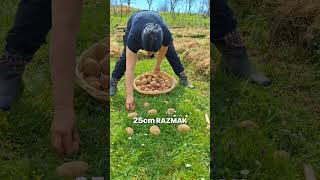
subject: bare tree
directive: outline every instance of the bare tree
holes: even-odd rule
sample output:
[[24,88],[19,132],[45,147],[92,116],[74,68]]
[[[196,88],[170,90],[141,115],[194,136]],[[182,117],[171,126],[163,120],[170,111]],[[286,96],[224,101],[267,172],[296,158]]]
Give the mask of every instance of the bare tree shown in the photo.
[[123,5],[125,2],[125,0],[119,0],[120,6],[120,12],[122,18],[123,12]]
[[133,0],[119,0],[121,1],[126,4],[127,4],[127,7],[125,13],[130,13],[131,5],[133,2]]
[[169,0],[170,4],[170,13],[172,13],[173,20],[174,18],[175,20],[175,14],[174,14],[176,6],[177,6],[180,1],[181,0]]
[[175,12],[175,9],[180,0],[169,0],[170,4],[170,11],[171,13]]
[[112,0],[112,2],[114,13],[115,15],[117,12],[116,10],[118,5],[118,0]]
[[203,0],[204,12],[203,11],[204,14],[209,16],[210,14],[208,13],[210,13],[209,9],[210,9],[209,5],[210,7],[210,1],[204,0]]
[[206,10],[207,5],[205,5],[209,3],[208,2],[207,0],[202,0],[200,3],[199,10],[197,11],[201,14],[206,14],[207,11]]
[[150,11],[153,1],[154,0],[147,0],[149,11]]
[[197,0],[187,0],[188,12],[188,14],[191,14],[191,10],[196,1]]
[[[129,11],[130,11],[131,7],[131,4],[134,3],[134,0],[126,0],[126,2],[128,6]],[[131,12],[129,12],[129,13],[130,13]]]
[[160,11],[164,12],[168,12],[168,8],[169,10],[167,0],[165,0],[161,6],[160,4]]

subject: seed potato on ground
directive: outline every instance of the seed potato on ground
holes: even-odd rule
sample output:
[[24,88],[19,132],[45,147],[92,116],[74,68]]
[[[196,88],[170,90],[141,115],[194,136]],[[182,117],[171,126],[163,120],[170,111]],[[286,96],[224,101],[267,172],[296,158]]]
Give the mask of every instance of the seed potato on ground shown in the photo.
[[169,108],[166,112],[167,115],[171,115],[170,116],[175,114],[176,112],[176,110],[172,108]]
[[148,102],[144,102],[143,106],[146,108],[148,108],[150,105],[150,103]]
[[178,131],[181,132],[188,132],[192,129],[186,124],[180,124],[177,128]]
[[135,133],[134,132],[133,128],[129,127],[128,127],[125,129],[128,135],[131,136]]
[[156,136],[160,135],[161,131],[159,127],[155,125],[151,126],[149,130],[151,131],[149,132],[153,135],[157,135]]
[[290,158],[290,154],[287,152],[283,150],[277,150],[279,151],[275,151],[273,155],[274,158],[277,159],[288,160]]
[[56,168],[56,174],[61,177],[76,177],[85,175],[89,168],[89,166],[86,162],[82,161],[71,161],[73,162],[68,162],[63,164]]
[[132,112],[128,114],[128,118],[132,119],[138,116],[138,113],[136,112]]
[[250,129],[248,130],[253,129],[254,129],[258,127],[256,123],[252,121],[248,120],[247,120],[240,122],[239,127],[245,129]]
[[156,115],[157,114],[157,110],[153,109],[149,109],[151,110],[148,110],[148,115]]

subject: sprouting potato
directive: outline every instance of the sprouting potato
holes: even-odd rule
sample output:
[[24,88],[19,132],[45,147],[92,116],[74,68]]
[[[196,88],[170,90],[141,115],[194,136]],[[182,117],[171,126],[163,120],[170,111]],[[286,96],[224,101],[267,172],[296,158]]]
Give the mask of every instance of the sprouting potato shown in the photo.
[[98,62],[95,60],[91,58],[86,58],[88,59],[85,59],[81,67],[82,67],[82,72],[83,72],[88,76],[94,76],[98,77],[100,73],[101,68]]
[[154,125],[149,128],[151,129],[149,129],[151,134],[156,136],[160,135],[161,131],[159,127],[155,125]]
[[105,56],[104,59],[101,60],[99,64],[100,64],[102,73],[106,75],[109,75],[109,71],[108,64],[107,56]]
[[139,80],[136,80],[135,82],[137,86],[139,86],[143,83]]
[[144,102],[143,106],[146,108],[148,108],[150,105],[150,103],[148,102]]
[[88,84],[94,88],[98,90],[102,89],[101,88],[101,83],[98,81],[89,81]]
[[153,86],[156,86],[157,82],[156,84],[156,81],[152,81],[150,84]]
[[277,150],[279,151],[275,151],[273,155],[274,158],[277,159],[288,160],[290,158],[290,154],[287,152],[283,150]]
[[146,85],[148,82],[148,80],[144,78],[141,82],[141,84]]
[[87,75],[83,72],[80,73],[82,78],[85,79],[87,78]]
[[128,114],[128,118],[132,119],[138,116],[138,113],[136,112],[132,112]]
[[253,129],[257,128],[257,124],[255,122],[248,120],[246,120],[239,123],[240,128],[247,129]]
[[128,135],[131,136],[135,133],[134,132],[133,128],[129,127],[128,127],[125,129]]
[[167,115],[174,115],[176,112],[176,110],[172,108],[169,108],[166,112]]
[[153,109],[151,109],[148,111],[148,115],[156,115],[157,114],[157,110]]
[[180,124],[177,128],[178,131],[181,132],[188,132],[192,129],[186,124]]
[[61,177],[76,177],[85,175],[89,168],[89,166],[86,162],[80,161],[71,161],[73,162],[68,162],[63,164],[56,168],[56,174]]
[[101,72],[99,79],[102,89],[108,89],[109,87],[109,76],[102,73]]

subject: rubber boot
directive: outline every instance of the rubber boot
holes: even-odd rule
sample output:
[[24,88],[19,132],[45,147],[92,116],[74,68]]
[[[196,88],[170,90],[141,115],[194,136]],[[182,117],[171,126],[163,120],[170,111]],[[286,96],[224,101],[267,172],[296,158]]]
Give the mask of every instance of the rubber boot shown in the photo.
[[112,96],[116,95],[117,91],[117,85],[119,80],[117,80],[113,78],[111,78],[110,83],[110,96]]
[[254,68],[250,62],[248,56],[246,49],[238,31],[236,30],[219,39],[215,39],[214,42],[215,45],[221,54],[222,58],[222,64],[225,69],[240,76],[245,78],[249,78],[250,81],[258,85],[267,86],[271,85],[272,81],[268,78],[262,74],[258,73]]
[[12,106],[19,98],[22,93],[24,87],[22,78],[26,63],[30,60],[31,60],[31,57],[26,57],[9,55],[8,53],[4,53],[4,54],[0,56],[0,110],[9,110]]
[[193,89],[194,87],[188,80],[187,76],[184,71],[182,72],[181,72],[179,76],[178,76],[180,80],[179,81],[180,84],[186,87]]

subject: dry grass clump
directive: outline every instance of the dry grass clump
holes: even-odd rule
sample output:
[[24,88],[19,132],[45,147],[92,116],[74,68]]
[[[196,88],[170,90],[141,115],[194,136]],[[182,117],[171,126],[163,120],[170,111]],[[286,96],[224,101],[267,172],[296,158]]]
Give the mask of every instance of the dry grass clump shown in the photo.
[[279,1],[280,6],[276,8],[273,14],[274,15],[271,22],[272,26],[271,33],[272,37],[275,42],[282,42],[295,43],[300,46],[306,47],[310,47],[311,44],[316,37],[319,36],[320,28],[320,1],[310,0],[283,0]]
[[122,52],[123,46],[121,46],[121,44],[115,41],[112,41],[111,39],[110,44],[110,57],[114,58],[118,58],[121,54]]
[[206,75],[210,75],[210,53],[209,49],[201,47],[199,47],[186,51],[184,54],[183,59],[187,61],[193,65],[196,72]]
[[199,46],[199,42],[194,39],[190,38],[178,38],[174,40],[174,44],[175,48],[178,53],[182,53],[186,51],[195,47]]

